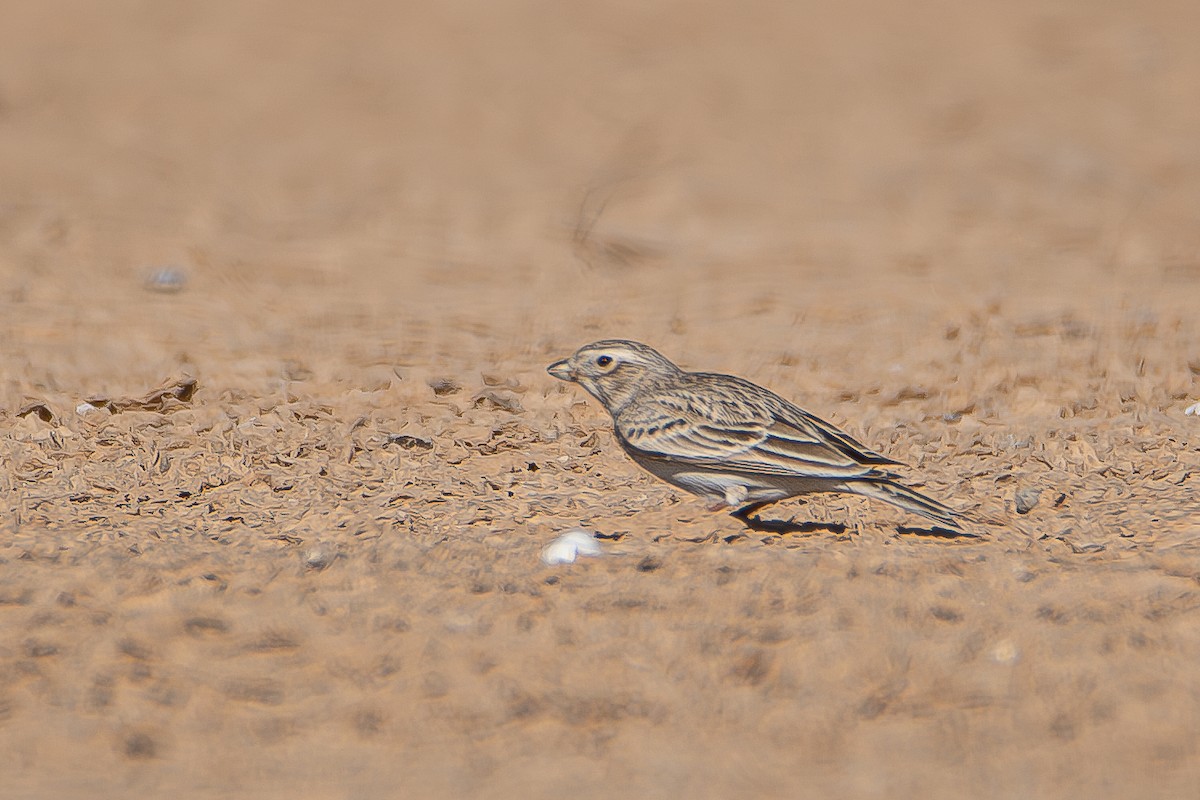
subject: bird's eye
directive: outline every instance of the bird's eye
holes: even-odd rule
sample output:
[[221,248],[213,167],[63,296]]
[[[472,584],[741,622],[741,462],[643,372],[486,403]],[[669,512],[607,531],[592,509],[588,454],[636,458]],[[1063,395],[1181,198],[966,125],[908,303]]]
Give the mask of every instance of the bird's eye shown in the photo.
[[596,360],[597,365],[601,367],[607,367],[612,364],[613,360],[611,356],[605,355],[600,355]]

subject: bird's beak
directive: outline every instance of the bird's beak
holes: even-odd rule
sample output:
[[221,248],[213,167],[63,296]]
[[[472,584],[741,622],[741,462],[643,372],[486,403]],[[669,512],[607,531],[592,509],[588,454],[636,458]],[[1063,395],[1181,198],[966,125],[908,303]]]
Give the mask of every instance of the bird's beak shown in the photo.
[[573,381],[575,378],[574,372],[569,365],[568,360],[564,359],[553,363],[547,367],[547,372],[554,377],[566,381]]

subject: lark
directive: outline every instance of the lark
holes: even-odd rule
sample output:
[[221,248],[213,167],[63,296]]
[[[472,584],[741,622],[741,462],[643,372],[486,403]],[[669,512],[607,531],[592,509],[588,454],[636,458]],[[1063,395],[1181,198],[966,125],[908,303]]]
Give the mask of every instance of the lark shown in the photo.
[[820,492],[851,493],[886,502],[933,522],[936,528],[962,534],[958,512],[899,483],[897,474],[888,469],[901,463],[873,451],[833,425],[801,409],[771,391],[746,380],[725,374],[684,371],[651,347],[637,342],[613,339],[585,345],[568,358],[552,363],[547,371],[556,378],[577,383],[602,403],[612,418],[616,437],[627,454],[640,466],[669,483],[708,500],[712,511],[731,507],[733,515],[752,527],[767,524],[752,515],[764,506],[791,497]]

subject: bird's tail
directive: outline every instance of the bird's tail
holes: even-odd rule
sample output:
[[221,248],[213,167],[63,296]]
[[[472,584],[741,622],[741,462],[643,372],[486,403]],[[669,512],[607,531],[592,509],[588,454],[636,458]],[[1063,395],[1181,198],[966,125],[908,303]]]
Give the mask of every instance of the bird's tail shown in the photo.
[[893,480],[877,478],[847,481],[845,485],[846,491],[887,502],[900,508],[926,518],[953,532],[964,533],[958,513],[948,507]]

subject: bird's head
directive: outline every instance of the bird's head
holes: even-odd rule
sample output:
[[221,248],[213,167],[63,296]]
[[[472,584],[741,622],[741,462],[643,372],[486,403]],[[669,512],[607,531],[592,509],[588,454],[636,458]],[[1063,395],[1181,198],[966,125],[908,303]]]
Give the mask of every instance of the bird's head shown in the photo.
[[614,413],[625,405],[643,388],[661,381],[670,379],[680,373],[679,368],[652,348],[634,341],[624,340],[603,340],[583,346],[570,357],[551,364],[546,370],[553,376],[562,380],[576,382],[601,401],[610,412]]

